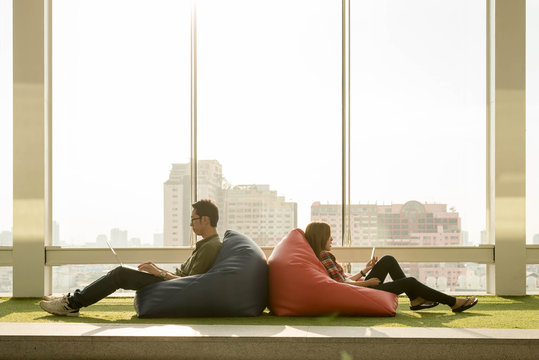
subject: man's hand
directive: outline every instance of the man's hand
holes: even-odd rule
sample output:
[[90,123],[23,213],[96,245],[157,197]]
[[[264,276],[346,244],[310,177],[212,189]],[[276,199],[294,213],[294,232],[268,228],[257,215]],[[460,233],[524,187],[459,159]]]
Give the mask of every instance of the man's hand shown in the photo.
[[139,271],[143,271],[151,274],[155,276],[159,277],[162,270],[158,267],[152,262],[146,262],[139,265],[138,264],[138,269]]

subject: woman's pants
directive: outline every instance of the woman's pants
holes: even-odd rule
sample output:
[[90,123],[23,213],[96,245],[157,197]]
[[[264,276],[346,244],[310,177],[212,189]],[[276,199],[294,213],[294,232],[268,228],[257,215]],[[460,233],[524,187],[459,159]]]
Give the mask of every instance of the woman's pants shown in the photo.
[[143,272],[132,269],[119,266],[87,286],[82,291],[77,289],[74,294],[68,297],[69,304],[71,308],[76,309],[88,306],[104,298],[119,289],[139,290],[146,286],[157,282],[164,281],[162,278]]
[[[426,300],[437,302],[451,306],[455,306],[456,298],[433,289],[421,283],[413,277],[406,277],[396,259],[390,255],[385,255],[377,262],[366,277],[365,280],[372,278],[378,278],[381,282],[379,285],[371,287],[373,288],[393,293],[397,295],[404,293],[408,296],[410,300],[420,297]],[[384,283],[385,278],[389,274],[393,281]]]

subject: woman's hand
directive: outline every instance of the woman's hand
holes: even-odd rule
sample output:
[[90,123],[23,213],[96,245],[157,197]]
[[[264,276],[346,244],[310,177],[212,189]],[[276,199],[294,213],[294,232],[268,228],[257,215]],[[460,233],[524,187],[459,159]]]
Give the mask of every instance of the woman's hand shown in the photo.
[[370,259],[370,260],[366,265],[365,270],[364,268],[363,272],[366,273],[372,269],[376,263],[378,259],[378,257],[374,257]]

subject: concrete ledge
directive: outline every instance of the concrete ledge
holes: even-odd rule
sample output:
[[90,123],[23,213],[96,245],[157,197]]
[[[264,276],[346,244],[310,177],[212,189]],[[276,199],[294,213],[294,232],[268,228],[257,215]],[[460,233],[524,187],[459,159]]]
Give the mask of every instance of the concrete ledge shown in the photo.
[[539,352],[539,330],[422,328],[384,327],[247,326],[225,325],[144,325],[100,324],[0,323],[0,358],[5,359],[136,359],[331,359],[340,359],[344,351],[354,359],[401,359],[405,358],[430,359],[536,359]]

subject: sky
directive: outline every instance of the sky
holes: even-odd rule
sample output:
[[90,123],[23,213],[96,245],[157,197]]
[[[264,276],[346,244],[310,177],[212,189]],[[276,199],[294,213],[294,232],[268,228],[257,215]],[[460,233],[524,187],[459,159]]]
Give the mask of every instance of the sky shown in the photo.
[[[98,234],[108,234],[111,228],[127,229],[130,236],[151,244],[153,234],[163,232],[163,184],[173,163],[184,163],[189,161],[190,87],[190,3],[182,1],[57,0],[53,1],[53,129],[54,219],[60,223],[61,239],[75,245],[93,241]],[[355,1],[351,5],[351,203],[401,203],[411,200],[442,203],[455,207],[462,219],[462,227],[476,243],[485,225],[485,1]],[[341,3],[328,0],[227,1],[198,1],[198,159],[218,159],[230,184],[267,184],[288,200],[298,202],[298,226],[304,227],[309,220],[312,201],[341,203]],[[527,184],[528,240],[539,231],[539,160],[539,101],[539,20],[539,0],[528,0],[527,43]],[[12,172],[11,1],[0,0],[0,167]],[[12,228],[12,175],[0,177],[0,231]]]

